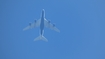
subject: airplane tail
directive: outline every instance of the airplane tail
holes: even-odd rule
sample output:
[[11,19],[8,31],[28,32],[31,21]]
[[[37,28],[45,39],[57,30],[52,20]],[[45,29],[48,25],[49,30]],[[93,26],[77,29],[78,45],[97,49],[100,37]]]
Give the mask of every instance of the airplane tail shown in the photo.
[[48,40],[43,36],[42,35],[38,36],[38,37],[33,40],[35,41],[42,40],[48,42]]

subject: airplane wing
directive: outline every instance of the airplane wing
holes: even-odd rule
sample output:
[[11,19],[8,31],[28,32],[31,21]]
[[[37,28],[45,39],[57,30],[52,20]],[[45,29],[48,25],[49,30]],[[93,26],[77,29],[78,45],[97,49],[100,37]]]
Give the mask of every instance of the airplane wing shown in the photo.
[[45,18],[44,21],[44,26],[53,30],[54,30],[58,32],[60,32],[60,30],[55,27],[55,25],[50,23],[50,21],[47,21]]
[[30,23],[28,26],[23,29],[24,30],[26,30],[34,28],[40,26],[40,18],[39,20],[35,20],[35,22],[34,23]]

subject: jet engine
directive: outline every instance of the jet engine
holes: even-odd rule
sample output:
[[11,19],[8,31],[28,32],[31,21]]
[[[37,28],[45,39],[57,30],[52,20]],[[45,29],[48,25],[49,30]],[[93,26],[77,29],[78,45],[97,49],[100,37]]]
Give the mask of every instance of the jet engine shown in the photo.
[[50,23],[50,21],[47,22]]
[[33,21],[36,23],[36,20]]
[[53,27],[55,27],[55,24],[53,24]]
[[31,23],[28,24],[31,26]]

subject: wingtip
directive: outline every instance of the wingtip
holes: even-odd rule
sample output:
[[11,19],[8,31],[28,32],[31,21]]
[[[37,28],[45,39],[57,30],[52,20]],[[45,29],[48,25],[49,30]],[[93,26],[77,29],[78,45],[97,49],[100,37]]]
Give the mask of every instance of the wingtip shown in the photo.
[[27,29],[25,28],[22,30],[25,31]]
[[56,31],[60,33],[60,29],[59,31]]
[[24,28],[23,31],[25,31]]
[[55,30],[60,33],[60,30],[58,29]]
[[22,30],[25,31],[25,29]]

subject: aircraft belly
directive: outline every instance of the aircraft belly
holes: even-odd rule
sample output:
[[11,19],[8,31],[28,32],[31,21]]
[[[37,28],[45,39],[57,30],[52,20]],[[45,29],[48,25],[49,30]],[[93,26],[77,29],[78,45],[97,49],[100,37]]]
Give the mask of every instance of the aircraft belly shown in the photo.
[[44,21],[45,20],[41,19],[40,27],[41,33],[41,35],[43,35],[44,27]]

